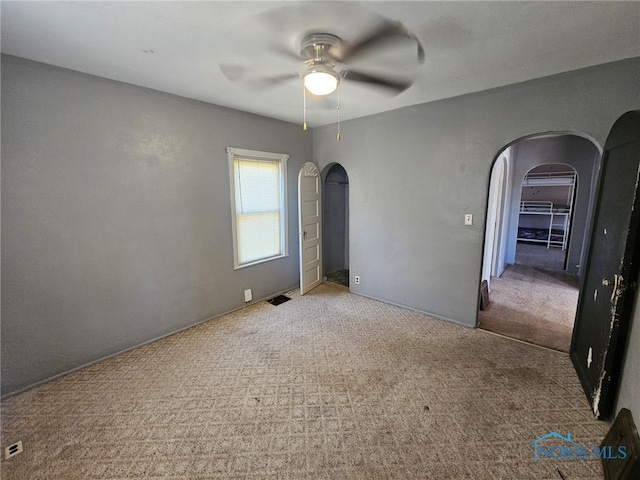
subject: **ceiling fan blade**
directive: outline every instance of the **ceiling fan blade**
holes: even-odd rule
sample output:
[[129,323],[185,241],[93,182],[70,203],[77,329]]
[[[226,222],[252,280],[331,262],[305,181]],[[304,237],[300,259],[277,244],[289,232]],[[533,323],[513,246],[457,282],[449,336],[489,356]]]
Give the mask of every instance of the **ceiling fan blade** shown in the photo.
[[251,78],[248,73],[249,69],[243,65],[229,64],[221,64],[219,67],[224,76],[232,83],[241,83],[249,88],[263,89],[273,87],[281,83],[300,77],[298,73],[290,73],[272,76],[263,76]]
[[272,44],[268,46],[269,50],[274,52],[281,56],[299,63],[302,61],[300,56],[285,47],[281,45]]
[[290,73],[286,74],[272,76],[263,76],[258,78],[247,80],[247,85],[253,88],[257,88],[262,89],[274,87],[285,82],[295,79],[299,79],[300,75],[297,73]]
[[416,42],[417,50],[417,57],[420,63],[424,62],[425,53],[420,41],[399,22],[386,19],[381,19],[376,26],[371,30],[362,38],[343,48],[339,59],[346,64],[366,54],[374,48],[378,47],[384,44],[408,39]]
[[351,70],[348,70],[344,80],[354,81],[364,83],[378,87],[381,87],[398,94],[409,88],[412,84],[410,80],[385,78]]
[[241,80],[245,77],[247,69],[245,66],[234,64],[220,64],[219,68],[221,72],[229,81],[233,83]]

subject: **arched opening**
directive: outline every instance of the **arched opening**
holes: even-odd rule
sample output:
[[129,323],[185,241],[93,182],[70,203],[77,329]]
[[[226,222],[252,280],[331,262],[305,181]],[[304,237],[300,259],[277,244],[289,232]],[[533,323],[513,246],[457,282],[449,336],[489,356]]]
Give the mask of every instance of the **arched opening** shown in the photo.
[[323,172],[324,183],[323,194],[323,249],[324,269],[326,280],[349,287],[349,182],[346,170],[339,164],[331,164]]
[[498,154],[492,171],[489,191],[482,274],[489,287],[489,304],[479,312],[478,326],[490,331],[562,351],[569,351],[578,296],[579,285],[584,275],[584,260],[588,250],[588,241],[601,155],[599,147],[590,140],[579,135],[566,133],[545,133],[516,140],[503,148]]

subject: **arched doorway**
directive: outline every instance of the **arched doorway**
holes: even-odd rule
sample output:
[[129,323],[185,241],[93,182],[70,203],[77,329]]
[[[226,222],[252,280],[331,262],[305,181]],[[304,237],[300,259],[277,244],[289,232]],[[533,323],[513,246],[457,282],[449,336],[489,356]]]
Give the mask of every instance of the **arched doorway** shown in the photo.
[[339,164],[331,164],[324,169],[323,176],[324,180],[323,187],[323,249],[324,269],[326,280],[349,287],[349,180],[346,170]]
[[[489,282],[489,305],[478,315],[478,326],[483,329],[532,343],[567,352],[570,346],[580,281],[584,273],[582,264],[586,254],[600,161],[600,149],[590,140],[578,135],[562,133],[546,133],[516,140],[498,153],[492,174],[488,205],[483,266],[483,279]],[[574,182],[572,186],[562,185],[547,187],[542,184],[555,182],[559,184]],[[531,248],[538,249],[537,253],[527,254]],[[548,180],[557,174],[557,180]]]

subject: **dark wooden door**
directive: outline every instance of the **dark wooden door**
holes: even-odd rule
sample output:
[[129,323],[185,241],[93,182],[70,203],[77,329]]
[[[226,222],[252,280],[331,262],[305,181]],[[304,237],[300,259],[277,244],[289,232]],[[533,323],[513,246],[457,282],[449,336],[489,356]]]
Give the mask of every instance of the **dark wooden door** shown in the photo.
[[631,318],[632,308],[636,287],[640,249],[638,233],[640,220],[640,193],[638,189],[640,170],[640,111],[627,112],[615,122],[608,136],[603,154],[602,171],[584,279],[580,293],[570,352],[571,358],[596,417],[610,420],[614,408],[622,360]]

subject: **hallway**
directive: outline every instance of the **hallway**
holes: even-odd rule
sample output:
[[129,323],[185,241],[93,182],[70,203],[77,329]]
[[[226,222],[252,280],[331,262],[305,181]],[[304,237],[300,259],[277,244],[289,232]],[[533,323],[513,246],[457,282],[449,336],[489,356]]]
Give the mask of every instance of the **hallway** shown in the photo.
[[486,310],[479,312],[479,328],[527,342],[565,352],[569,352],[579,291],[577,280],[574,275],[559,271],[553,271],[531,266],[518,265],[509,265],[501,277],[491,279],[490,302]]

